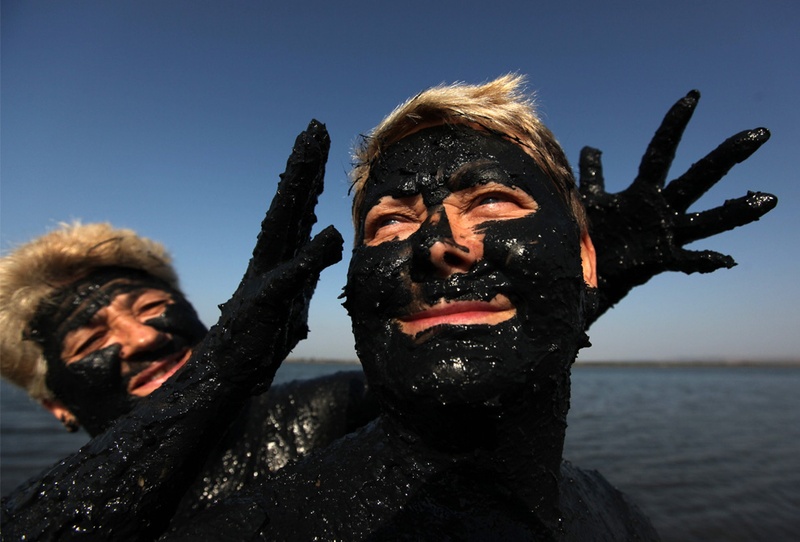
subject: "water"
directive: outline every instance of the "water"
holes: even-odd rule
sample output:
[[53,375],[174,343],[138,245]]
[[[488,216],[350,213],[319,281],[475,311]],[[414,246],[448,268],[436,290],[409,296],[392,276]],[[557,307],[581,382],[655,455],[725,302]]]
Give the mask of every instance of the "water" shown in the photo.
[[[795,541],[800,528],[800,368],[604,367],[579,366],[574,370],[572,402],[565,456],[580,467],[600,470],[612,483],[630,495],[651,518],[665,542],[722,541]],[[88,439],[83,433],[68,435],[52,417],[4,382],[0,391],[0,489],[3,494],[43,468],[76,449]],[[341,365],[284,364],[276,380],[283,381],[341,370]]]

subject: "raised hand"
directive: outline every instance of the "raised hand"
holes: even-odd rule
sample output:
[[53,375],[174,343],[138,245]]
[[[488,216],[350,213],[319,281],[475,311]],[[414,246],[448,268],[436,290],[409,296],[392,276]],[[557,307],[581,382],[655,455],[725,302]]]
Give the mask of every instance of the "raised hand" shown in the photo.
[[101,435],[36,479],[32,479],[3,499],[0,510],[3,538],[18,540],[104,540],[113,541],[154,539],[165,529],[185,491],[202,470],[206,458],[252,394],[267,388],[282,360],[305,334],[308,304],[321,270],[341,259],[342,237],[331,226],[309,241],[311,227],[317,221],[313,211],[322,187],[329,140],[325,127],[314,120],[298,138],[262,227],[252,258],[237,291],[222,308],[222,314],[185,367]]
[[256,393],[268,387],[280,363],[307,333],[307,318],[308,306],[320,273],[325,268],[341,260],[343,238],[331,225],[310,241],[310,231],[316,220],[314,209],[323,187],[323,180],[330,140],[324,125],[312,120],[307,130],[298,136],[275,196],[263,222],[249,265],[237,290],[228,302],[221,306],[221,317],[196,352],[219,369],[219,376],[230,381],[256,383],[251,392]]
[[730,138],[665,186],[665,182],[678,145],[700,97],[699,92],[691,91],[670,109],[651,141],[641,161],[638,174],[631,185],[621,192],[613,194],[606,193],[599,150],[588,147],[582,149],[580,159],[580,189],[590,222],[590,231],[597,253],[599,284],[598,294],[599,306],[591,322],[625,296],[630,290],[664,271],[700,272],[705,273],[736,265],[732,257],[708,250],[695,251],[682,248],[688,243],[714,235],[757,220],[777,205],[777,197],[765,193],[751,192],[740,198],[726,201],[723,205],[703,212],[687,213],[687,209],[735,165],[745,160],[769,139],[769,131],[764,128],[743,131]]

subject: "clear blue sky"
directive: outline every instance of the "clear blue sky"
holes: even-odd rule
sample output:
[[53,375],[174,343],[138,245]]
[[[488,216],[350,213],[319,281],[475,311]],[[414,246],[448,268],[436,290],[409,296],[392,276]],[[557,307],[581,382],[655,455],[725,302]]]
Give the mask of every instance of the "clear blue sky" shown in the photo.
[[[258,228],[296,134],[314,117],[328,124],[332,139],[326,189],[317,212],[322,226],[333,222],[348,240],[351,236],[346,175],[352,143],[401,101],[429,85],[459,80],[477,83],[511,71],[527,74],[544,116],[575,164],[582,145],[602,148],[608,189],[618,191],[632,180],[646,144],[669,106],[691,89],[700,88],[703,97],[673,166],[673,178],[729,136],[743,129],[767,126],[774,136],[757,154],[736,169],[695,206],[700,211],[752,190],[772,192],[781,199],[777,208],[757,223],[694,245],[732,254],[740,265],[711,275],[662,275],[635,291],[591,329],[593,345],[580,359],[797,359],[800,348],[798,259],[800,118],[800,4],[794,1],[558,2],[503,1],[301,2],[169,0],[70,1],[2,0],[2,190],[0,240],[4,251],[67,220],[110,221],[164,242],[172,251],[186,292],[208,324],[216,320],[217,307],[233,291],[247,263]],[[346,279],[346,262],[325,272],[312,305],[310,338],[296,349],[295,356],[354,359],[348,319],[337,298]]]

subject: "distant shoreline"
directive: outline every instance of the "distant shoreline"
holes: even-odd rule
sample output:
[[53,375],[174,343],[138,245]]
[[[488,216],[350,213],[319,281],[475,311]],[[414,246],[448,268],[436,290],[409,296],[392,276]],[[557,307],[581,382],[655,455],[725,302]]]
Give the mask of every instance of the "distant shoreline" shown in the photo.
[[[745,367],[768,368],[800,368],[800,359],[795,360],[672,360],[606,361],[579,361],[574,364],[575,368],[594,367],[621,367],[672,368],[679,367],[683,368],[698,367],[723,367],[730,368]],[[349,360],[314,358],[290,358],[285,361],[290,364],[299,363],[322,365],[337,365],[355,367],[360,367],[360,363],[355,360]]]

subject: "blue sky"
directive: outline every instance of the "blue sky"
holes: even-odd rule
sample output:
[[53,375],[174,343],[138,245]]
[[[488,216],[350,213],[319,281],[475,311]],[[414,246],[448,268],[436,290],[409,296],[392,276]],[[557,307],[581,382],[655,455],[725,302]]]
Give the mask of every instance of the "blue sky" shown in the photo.
[[[207,324],[216,321],[217,306],[229,297],[245,268],[260,223],[296,135],[314,117],[327,124],[333,140],[323,196],[318,211],[320,227],[334,223],[348,240],[352,237],[346,179],[352,143],[404,99],[429,86],[451,81],[481,82],[511,71],[526,74],[543,116],[575,165],[584,144],[602,148],[608,190],[620,191],[633,179],[643,150],[668,107],[693,87],[703,94],[673,166],[671,179],[735,132],[766,125],[773,138],[700,200],[694,210],[706,209],[755,189],[777,194],[780,205],[758,223],[692,245],[732,254],[740,265],[708,275],[661,275],[634,292],[591,329],[593,346],[580,359],[797,359],[800,352],[798,256],[800,97],[800,4],[790,1],[559,2],[404,1],[388,2],[149,1],[2,1],[2,104],[0,248],[4,251],[67,220],[108,221],[164,242],[172,252],[185,290]],[[324,272],[312,306],[309,339],[294,350],[297,357],[354,359],[348,319],[337,298],[346,279],[346,262]]]

